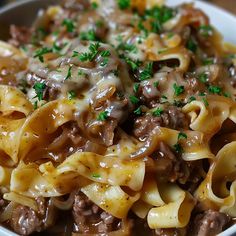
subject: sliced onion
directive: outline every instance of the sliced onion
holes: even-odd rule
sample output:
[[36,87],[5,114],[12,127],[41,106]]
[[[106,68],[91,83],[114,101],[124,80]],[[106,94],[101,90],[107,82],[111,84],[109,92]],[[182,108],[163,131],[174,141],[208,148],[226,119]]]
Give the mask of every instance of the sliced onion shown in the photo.
[[0,221],[1,223],[6,221],[10,219],[12,217],[12,213],[15,208],[18,204],[15,202],[11,201],[5,208],[1,214],[0,217]]
[[75,195],[75,191],[71,193],[70,194],[69,198],[65,201],[62,201],[57,198],[58,197],[53,197],[52,200],[52,204],[56,207],[61,210],[68,210],[72,208],[74,200]]

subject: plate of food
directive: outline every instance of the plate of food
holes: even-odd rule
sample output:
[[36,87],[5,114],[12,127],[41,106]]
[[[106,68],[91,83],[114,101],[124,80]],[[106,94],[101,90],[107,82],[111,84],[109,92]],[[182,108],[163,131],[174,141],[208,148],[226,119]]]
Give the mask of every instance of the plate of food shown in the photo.
[[236,199],[236,56],[235,17],[219,8],[200,1],[148,0],[89,0],[37,1],[27,0],[0,10],[0,138],[0,234],[5,236],[22,235],[60,235],[69,236],[92,235],[125,236],[132,235],[155,236],[173,235],[194,236],[235,235]]

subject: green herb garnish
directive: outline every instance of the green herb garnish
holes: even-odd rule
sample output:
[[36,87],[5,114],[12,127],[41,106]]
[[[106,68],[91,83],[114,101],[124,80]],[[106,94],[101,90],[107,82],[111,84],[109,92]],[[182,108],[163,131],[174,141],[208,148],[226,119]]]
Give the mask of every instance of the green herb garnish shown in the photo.
[[99,114],[97,118],[97,120],[102,121],[104,121],[108,119],[108,111],[104,111],[100,113]]
[[208,78],[208,75],[205,73],[203,73],[198,76],[199,81],[203,82],[201,83],[206,83]]
[[117,0],[118,5],[121,10],[124,10],[130,7],[130,0]]
[[36,82],[33,87],[35,91],[36,95],[34,98],[37,98],[39,102],[40,101],[43,100],[43,93],[46,88],[46,84],[44,82],[40,83],[41,82]]
[[75,28],[75,26],[74,22],[70,19],[64,19],[62,23],[62,25],[66,27],[67,31],[67,32],[71,33],[74,32]]
[[38,58],[40,61],[41,62],[43,63],[44,61],[44,55],[50,53],[52,53],[53,50],[47,47],[44,47],[35,51],[34,58]]
[[184,93],[185,91],[184,86],[178,86],[175,82],[173,86],[175,96],[178,96]]
[[72,90],[68,92],[68,99],[71,100],[75,98],[76,96],[76,92],[73,90]]
[[136,104],[140,103],[139,102],[139,100],[136,96],[132,95],[130,96],[129,97],[129,98],[131,102],[131,103]]
[[159,117],[163,114],[164,110],[162,108],[158,108],[154,111],[153,111],[152,115],[153,113],[153,116]]
[[139,89],[140,85],[139,83],[135,83],[133,87],[134,92],[137,93]]
[[92,28],[91,30],[90,30],[86,32],[81,32],[80,34],[80,38],[81,40],[96,41],[97,39],[95,32]]
[[142,113],[142,110],[140,106],[139,108],[137,108],[134,112],[134,114],[139,115],[143,114]]
[[150,79],[152,77],[153,73],[153,62],[149,62],[151,63],[148,63],[142,72],[141,71],[139,79],[141,80],[141,81]]
[[197,49],[197,44],[194,40],[190,38],[188,42],[187,43],[186,47],[191,51],[194,53],[196,53]]
[[203,25],[199,27],[199,31],[202,36],[207,37],[212,36],[213,32],[213,28],[209,25]]
[[208,91],[213,94],[218,94],[219,96],[222,92],[222,88],[218,86],[209,85],[208,87]]
[[72,66],[69,66],[67,74],[65,80],[70,79],[72,75],[71,70],[72,70]]
[[187,134],[186,134],[182,132],[181,131],[178,135],[178,140],[183,139],[187,139]]

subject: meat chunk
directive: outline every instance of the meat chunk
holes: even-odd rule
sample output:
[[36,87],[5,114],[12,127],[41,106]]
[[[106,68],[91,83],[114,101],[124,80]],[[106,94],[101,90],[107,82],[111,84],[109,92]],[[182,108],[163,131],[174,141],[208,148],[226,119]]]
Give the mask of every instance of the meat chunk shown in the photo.
[[21,27],[13,25],[11,25],[10,28],[10,32],[11,38],[9,42],[15,46],[18,47],[21,45],[28,44],[31,38],[32,30],[29,28],[25,27]]
[[47,221],[47,215],[52,214],[48,212],[52,210],[52,209],[48,204],[44,198],[39,198],[37,199],[38,207],[38,211],[36,211],[26,206],[20,205],[16,206],[16,207],[13,211],[12,216],[9,223],[13,230],[17,233],[21,235],[29,235],[35,232],[40,232],[44,230],[48,227],[50,226]]
[[142,139],[148,136],[151,131],[157,126],[166,127],[173,129],[178,129],[185,128],[187,127],[189,122],[186,116],[181,110],[180,108],[173,106],[169,106],[163,113],[160,117],[152,116],[154,115],[147,114],[144,116],[140,117],[135,120],[134,129],[134,134],[137,138],[141,138]]
[[32,209],[26,206],[20,205],[13,210],[12,217],[10,223],[10,224],[14,231],[22,235],[29,235],[34,232],[40,232],[42,229],[42,222],[36,212]]
[[159,149],[150,156],[155,160],[156,172],[159,178],[160,178],[166,181],[174,182],[178,180],[181,183],[185,183],[187,180],[190,174],[190,172],[186,162],[181,159],[181,158],[176,156],[173,152],[168,145],[163,142],[160,142]]
[[192,236],[214,236],[218,234],[223,231],[224,227],[230,222],[230,217],[227,215],[223,213],[221,213],[217,211],[211,210],[207,210],[206,212],[199,214],[195,217],[193,224],[193,228],[191,228],[191,232],[190,230]]
[[74,220],[76,224],[76,228],[75,230],[79,232],[84,234],[89,233],[105,233],[114,231],[118,230],[121,226],[121,221],[110,214],[104,211],[91,201],[81,192],[79,192],[75,197],[75,199],[73,207],[73,212]]

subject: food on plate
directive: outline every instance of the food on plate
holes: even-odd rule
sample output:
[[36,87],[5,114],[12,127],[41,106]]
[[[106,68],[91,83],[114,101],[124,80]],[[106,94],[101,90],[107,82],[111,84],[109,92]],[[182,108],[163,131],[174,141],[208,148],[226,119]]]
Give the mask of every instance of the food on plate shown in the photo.
[[0,41],[0,189],[1,203],[0,223],[21,235],[30,235],[40,231],[44,235],[107,235],[111,236],[140,235],[178,235],[207,236],[216,235],[232,225],[236,212],[236,104],[235,100],[236,74],[236,50],[223,42],[221,37],[210,23],[206,14],[192,4],[183,4],[173,8],[166,6],[162,0],[65,0],[59,5],[49,7],[41,12],[30,28],[14,25],[10,29],[11,37],[8,42]]

